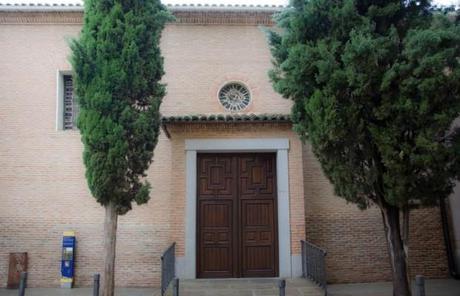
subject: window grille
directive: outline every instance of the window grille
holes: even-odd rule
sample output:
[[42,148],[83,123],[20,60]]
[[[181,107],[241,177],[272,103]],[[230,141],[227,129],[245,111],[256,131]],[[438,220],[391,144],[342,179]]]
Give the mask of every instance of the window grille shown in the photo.
[[76,101],[76,97],[73,91],[73,80],[71,75],[63,75],[63,101],[64,99],[63,110],[64,114],[63,115],[63,130],[76,129],[76,121],[78,113],[78,106]]

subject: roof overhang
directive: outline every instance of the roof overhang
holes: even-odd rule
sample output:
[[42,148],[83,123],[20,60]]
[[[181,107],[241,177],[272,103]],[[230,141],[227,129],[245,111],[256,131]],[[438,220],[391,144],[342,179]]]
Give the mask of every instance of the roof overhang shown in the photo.
[[162,128],[169,139],[171,135],[168,129],[168,125],[187,124],[220,124],[224,123],[229,124],[236,124],[279,123],[291,123],[291,119],[289,114],[256,114],[253,113],[249,114],[207,114],[185,115],[163,116],[162,119]]
[[[286,6],[280,5],[249,5],[215,4],[164,4],[173,12],[197,12],[195,11],[208,12],[210,11],[219,12],[278,12]],[[68,2],[63,2],[41,3],[37,2],[33,3],[0,3],[0,11],[33,12],[52,12],[75,11],[79,11],[83,12],[84,6],[82,1],[76,1],[72,3]]]
[[[270,26],[274,25],[273,18],[273,14],[282,10],[284,6],[238,5],[211,5],[207,4],[185,5],[174,5],[168,4],[167,6],[176,19],[169,24],[182,25],[255,25]],[[12,4],[6,3],[0,4],[0,24],[72,24],[81,25],[83,22],[83,17],[84,7],[81,1],[73,3],[16,3]]]

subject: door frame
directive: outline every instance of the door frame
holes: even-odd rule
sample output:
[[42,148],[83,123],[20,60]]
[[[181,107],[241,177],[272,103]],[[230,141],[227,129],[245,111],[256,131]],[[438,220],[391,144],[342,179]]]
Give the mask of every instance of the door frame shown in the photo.
[[177,269],[179,278],[190,279],[196,278],[196,256],[197,240],[196,242],[197,226],[197,153],[202,152],[229,153],[250,152],[248,153],[267,152],[276,152],[277,207],[278,229],[278,259],[279,277],[292,277],[290,213],[289,208],[289,180],[288,161],[289,139],[285,138],[254,138],[250,139],[185,139],[186,165],[186,191],[185,228],[185,256],[182,258],[177,258]]

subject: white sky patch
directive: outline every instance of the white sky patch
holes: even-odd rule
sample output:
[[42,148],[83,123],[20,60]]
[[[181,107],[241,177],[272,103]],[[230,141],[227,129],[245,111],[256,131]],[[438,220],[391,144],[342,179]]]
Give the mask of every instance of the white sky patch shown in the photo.
[[[163,3],[180,4],[236,4],[240,5],[244,4],[249,5],[287,5],[289,2],[289,0],[232,0],[228,1],[222,0],[205,0],[201,1],[183,0],[162,0]],[[433,0],[433,4],[444,5],[460,5],[460,0]],[[5,0],[0,0],[3,1]]]
[[161,1],[164,3],[177,4],[199,4],[197,3],[204,4],[230,4],[234,5],[236,4],[241,5],[245,4],[246,5],[286,5],[290,2],[287,0],[229,0],[231,1],[213,0],[193,1],[187,0],[165,0]]
[[[236,4],[241,5],[245,4],[246,5],[287,5],[290,0],[204,0],[200,1],[186,0],[162,0],[163,3],[168,4],[230,4],[234,5]],[[82,0],[0,0],[0,3],[12,3],[10,4],[19,3],[82,3]],[[456,5],[460,6],[460,0],[434,0],[433,3],[439,5],[445,5],[447,6],[452,5]]]
[[[244,4],[248,5],[252,4],[253,5],[287,5],[289,2],[289,0],[232,0],[228,1],[222,0],[205,0],[201,1],[179,0],[163,0],[162,3],[181,4],[199,4],[197,3],[204,4],[236,4],[240,5]],[[460,5],[460,0],[433,0],[433,3],[440,5]]]

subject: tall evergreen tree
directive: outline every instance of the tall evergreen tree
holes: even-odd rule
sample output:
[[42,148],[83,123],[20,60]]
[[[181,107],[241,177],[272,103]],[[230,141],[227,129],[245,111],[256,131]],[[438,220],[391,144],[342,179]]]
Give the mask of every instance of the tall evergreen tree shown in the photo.
[[91,193],[105,209],[104,239],[105,265],[103,280],[103,296],[114,296],[114,277],[117,219],[131,209],[133,201],[140,205],[148,201],[151,187],[144,177],[151,162],[159,134],[160,118],[159,107],[165,92],[165,86],[159,82],[163,75],[163,59],[160,53],[159,43],[162,30],[171,16],[159,0],[85,0],[84,26],[78,39],[71,43],[72,54],[71,61],[73,66],[76,91],[80,108],[78,123],[84,148],[83,158],[86,169],[86,178]]
[[310,142],[325,174],[333,184],[336,194],[363,209],[376,205],[381,211],[388,245],[395,296],[410,295],[408,278],[408,240],[409,210],[416,206],[436,206],[440,198],[446,198],[452,191],[455,179],[459,178],[460,152],[460,134],[453,124],[460,112],[460,27],[441,13],[434,13],[428,0],[296,0],[276,18],[281,31],[269,33],[274,66],[270,74],[275,90],[294,102],[292,113],[294,128],[301,138]]

